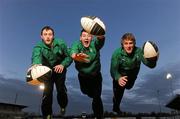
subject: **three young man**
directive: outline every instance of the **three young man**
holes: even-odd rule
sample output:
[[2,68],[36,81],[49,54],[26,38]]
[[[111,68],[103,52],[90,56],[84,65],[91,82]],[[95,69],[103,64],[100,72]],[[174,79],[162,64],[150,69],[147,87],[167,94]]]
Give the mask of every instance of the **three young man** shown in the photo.
[[[53,71],[51,79],[45,82],[44,83],[46,88],[43,93],[42,108],[42,112],[44,119],[47,119],[47,117],[51,117],[52,113],[52,108],[53,88],[54,82],[57,90],[57,99],[61,109],[61,113],[63,114],[68,103],[68,99],[66,91],[65,81],[66,77],[66,70],[68,66],[72,63],[72,59],[74,60],[76,68],[78,72],[78,76],[81,92],[91,98],[92,98],[92,109],[95,117],[99,118],[103,118],[103,105],[101,97],[102,87],[102,81],[100,57],[100,51],[103,46],[105,42],[105,36],[94,36],[88,33],[83,29],[80,35],[80,40],[74,42],[71,48],[69,53],[66,45],[63,40],[54,38],[54,31],[50,26],[45,26],[41,31],[41,37],[42,41],[35,46],[33,50],[32,61],[32,65],[44,65],[50,67]],[[120,107],[121,100],[123,96],[125,89],[131,89],[134,84],[140,69],[140,65],[142,61],[147,67],[154,68],[156,65],[157,60],[148,60],[143,57],[143,53],[141,48],[135,46],[136,42],[134,35],[131,33],[127,33],[122,36],[121,41],[121,47],[115,50],[112,56],[110,72],[113,79],[113,111],[119,114],[121,113]]]

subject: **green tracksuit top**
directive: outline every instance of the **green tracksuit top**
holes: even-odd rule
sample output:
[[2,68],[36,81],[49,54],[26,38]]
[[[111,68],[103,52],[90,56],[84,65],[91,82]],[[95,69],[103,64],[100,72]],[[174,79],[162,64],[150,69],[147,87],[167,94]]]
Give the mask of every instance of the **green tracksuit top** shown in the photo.
[[46,45],[45,45],[43,41],[39,42],[33,49],[32,59],[32,63],[33,65],[36,64],[41,64],[49,67],[52,68],[57,65],[61,64],[62,65],[66,68],[71,64],[72,60],[73,59],[69,56],[67,47],[65,43],[62,39],[55,39],[53,40],[53,44],[52,48],[51,48]]
[[105,41],[105,39],[98,40],[94,35],[94,37],[90,44],[89,48],[85,48],[81,42],[80,40],[73,43],[72,47],[71,48],[71,56],[74,53],[84,53],[90,56],[89,57],[90,62],[86,63],[75,61],[75,66],[76,68],[79,72],[80,73],[91,75],[100,72],[101,68],[100,57],[100,50],[103,46]]
[[137,47],[135,47],[131,55],[129,55],[122,49],[124,48],[119,48],[115,50],[112,56],[111,61],[111,66],[110,70],[111,76],[114,80],[118,80],[121,76],[125,75],[134,80],[136,80],[138,74],[140,69],[141,61],[147,66],[151,68],[154,68],[156,65],[156,61],[152,61],[148,60],[143,57],[143,52],[141,48]]

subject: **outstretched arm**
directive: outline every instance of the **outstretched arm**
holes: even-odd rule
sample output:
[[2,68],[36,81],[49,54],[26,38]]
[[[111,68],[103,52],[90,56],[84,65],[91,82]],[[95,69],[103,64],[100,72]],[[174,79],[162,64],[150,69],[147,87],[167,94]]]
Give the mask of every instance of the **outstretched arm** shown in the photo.
[[121,75],[118,70],[119,70],[119,64],[120,66],[119,61],[117,54],[117,52],[114,52],[111,59],[111,65],[110,70],[111,76],[114,80],[118,81],[121,76]]
[[95,43],[96,49],[100,50],[104,45],[105,41],[105,36],[103,35],[99,36],[95,36]]
[[73,53],[71,56],[73,60],[80,62],[83,62],[88,63],[89,61],[90,60],[86,58],[90,57],[86,54],[84,53]]

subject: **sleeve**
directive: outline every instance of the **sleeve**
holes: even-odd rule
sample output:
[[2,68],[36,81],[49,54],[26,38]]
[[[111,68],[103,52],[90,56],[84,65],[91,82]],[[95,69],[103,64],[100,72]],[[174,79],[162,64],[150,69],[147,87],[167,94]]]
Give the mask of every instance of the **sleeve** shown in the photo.
[[38,64],[42,64],[42,57],[41,50],[41,46],[38,45],[33,48],[32,59],[32,65]]
[[67,47],[68,46],[64,43],[63,42],[62,47],[64,53],[64,57],[65,57],[63,61],[61,63],[63,66],[67,68],[69,65],[70,67],[70,65],[72,62],[72,58],[70,57],[69,50]]
[[96,49],[99,50],[104,46],[105,41],[105,37],[104,37],[100,39],[99,40],[97,36],[94,36],[95,44]]
[[78,51],[79,48],[78,47],[79,43],[77,41],[73,43],[71,47],[70,53],[70,57],[73,53],[79,53],[79,49]]
[[118,81],[121,76],[121,75],[118,71],[120,64],[118,59],[117,52],[114,52],[111,59],[111,65],[110,70],[111,76],[114,80]]

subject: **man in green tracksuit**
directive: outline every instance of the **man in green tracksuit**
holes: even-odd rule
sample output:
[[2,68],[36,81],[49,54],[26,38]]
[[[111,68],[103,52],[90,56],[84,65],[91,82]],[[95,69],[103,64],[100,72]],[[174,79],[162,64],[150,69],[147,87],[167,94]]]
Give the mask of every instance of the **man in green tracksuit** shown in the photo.
[[102,84],[102,76],[100,71],[101,67],[100,60],[100,50],[103,46],[105,41],[105,37],[103,36],[94,36],[88,33],[83,29],[81,32],[80,39],[80,41],[75,41],[71,48],[71,56],[75,62],[75,66],[79,73],[78,72],[78,77],[80,85],[81,92],[86,95],[93,99],[92,103],[92,107],[95,117],[100,118],[102,118],[103,114],[103,106],[101,98]]
[[65,84],[66,74],[66,68],[72,63],[72,59],[68,54],[67,46],[63,40],[54,38],[54,31],[51,27],[47,26],[46,26],[42,28],[41,33],[41,37],[42,41],[40,42],[34,47],[32,57],[32,66],[41,65],[47,66],[52,69],[52,75],[50,79],[44,82],[45,86],[45,88],[43,94],[41,109],[42,109],[43,119],[50,119],[52,115],[52,111],[53,93],[53,89],[54,83],[55,83],[57,91],[57,100],[60,106],[61,110],[61,114],[63,114],[65,113],[65,109],[67,105],[68,101],[67,92]]
[[143,56],[143,52],[141,48],[135,46],[136,42],[134,35],[131,33],[126,33],[122,36],[121,41],[121,43],[122,47],[115,50],[112,56],[110,72],[113,79],[113,94],[114,92],[113,101],[113,112],[120,114],[121,112],[120,108],[119,108],[124,92],[125,89],[130,89],[132,88],[134,84],[140,69],[141,60],[147,67],[154,68],[156,65],[157,59],[145,59]]

